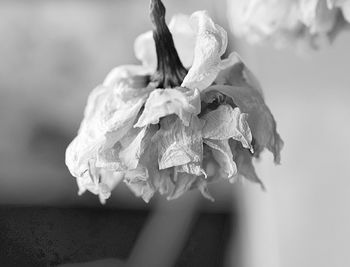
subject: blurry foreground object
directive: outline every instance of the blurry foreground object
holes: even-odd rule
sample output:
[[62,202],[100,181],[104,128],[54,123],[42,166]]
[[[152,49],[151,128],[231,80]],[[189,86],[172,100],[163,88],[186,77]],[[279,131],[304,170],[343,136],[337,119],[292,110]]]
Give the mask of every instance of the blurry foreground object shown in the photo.
[[276,47],[295,46],[310,46],[316,49],[323,40],[331,41],[336,37],[338,33],[344,29],[349,28],[350,18],[350,0],[227,0],[228,6],[228,18],[233,32],[236,36],[245,38],[249,43],[260,43],[264,41],[271,41]]
[[207,199],[213,199],[207,188],[207,183],[225,179],[233,183],[243,177],[254,182],[262,184],[255,172],[252,162],[252,157],[258,157],[265,148],[272,152],[277,164],[280,160],[280,153],[283,143],[276,130],[276,123],[269,109],[265,104],[260,86],[256,79],[234,52],[225,59],[221,59],[227,48],[227,35],[225,30],[213,22],[205,10],[196,12],[190,16],[178,15],[173,18],[168,27],[165,23],[165,9],[160,0],[152,0],[150,7],[154,30],[138,37],[135,43],[135,54],[143,65],[128,65],[115,68],[106,78],[103,84],[94,89],[90,95],[78,135],[66,150],[66,163],[72,175],[76,177],[80,194],[87,190],[99,196],[102,203],[110,196],[112,189],[123,180],[134,194],[148,202],[157,191],[167,195],[168,200],[177,198],[192,188],[198,188]]

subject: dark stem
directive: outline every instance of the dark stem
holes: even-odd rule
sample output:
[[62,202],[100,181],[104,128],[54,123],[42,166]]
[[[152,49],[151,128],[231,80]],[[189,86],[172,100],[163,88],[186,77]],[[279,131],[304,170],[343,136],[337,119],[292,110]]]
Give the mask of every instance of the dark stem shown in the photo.
[[165,19],[165,8],[161,0],[151,0],[150,5],[150,17],[152,22],[154,26],[153,35],[156,47],[157,59],[157,69],[151,78],[151,84],[157,88],[171,88],[175,87],[180,86],[183,80],[187,73],[187,71],[182,64],[175,48],[172,36],[166,24]]

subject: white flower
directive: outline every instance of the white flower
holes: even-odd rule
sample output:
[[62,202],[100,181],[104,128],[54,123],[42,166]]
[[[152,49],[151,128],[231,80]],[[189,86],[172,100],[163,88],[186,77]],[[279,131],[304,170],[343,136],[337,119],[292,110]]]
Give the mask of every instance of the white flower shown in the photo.
[[257,157],[265,147],[274,154],[277,164],[281,158],[279,154],[283,144],[276,130],[276,123],[262,96],[260,85],[236,54],[232,54],[226,59],[220,59],[227,47],[227,33],[212,21],[207,12],[199,11],[188,17],[183,15],[175,17],[169,25],[183,65],[190,68],[181,85],[173,88],[154,88],[150,75],[156,70],[157,60],[154,42],[149,33],[142,34],[135,42],[136,57],[142,61],[142,66],[122,66],[112,70],[103,83],[90,94],[82,123],[77,136],[67,148],[66,163],[70,171],[77,179],[80,194],[87,190],[99,196],[103,204],[114,188],[122,179],[134,194],[148,202],[157,191],[168,195],[168,199],[176,198],[193,188],[198,188],[203,195],[209,199],[213,199],[208,192],[207,183],[223,178],[232,182],[241,177],[261,183],[255,173],[251,157]]
[[320,39],[333,39],[340,29],[344,28],[343,17],[350,23],[349,17],[350,0],[227,0],[228,6],[228,16],[233,33],[239,37],[243,37],[252,43],[259,43],[267,40],[272,42],[278,47],[307,43],[312,46],[317,46]]

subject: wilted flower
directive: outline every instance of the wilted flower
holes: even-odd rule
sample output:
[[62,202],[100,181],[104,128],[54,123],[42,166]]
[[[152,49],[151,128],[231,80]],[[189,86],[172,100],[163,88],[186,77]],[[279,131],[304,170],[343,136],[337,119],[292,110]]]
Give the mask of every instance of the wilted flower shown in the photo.
[[228,0],[228,16],[233,33],[239,37],[243,37],[252,43],[258,43],[267,40],[272,41],[277,47],[306,43],[313,47],[317,47],[319,41],[325,39],[333,40],[339,31],[347,27],[350,22],[350,0]]
[[164,20],[164,8],[160,1],[152,1],[151,16],[155,26],[153,35],[149,32],[138,37],[135,43],[135,53],[143,66],[130,65],[117,67],[106,78],[102,85],[93,90],[89,97],[83,120],[77,136],[68,147],[66,153],[66,163],[73,176],[77,177],[80,194],[87,190],[99,196],[102,203],[110,196],[111,190],[122,180],[135,194],[148,202],[155,192],[166,194],[168,199],[176,198],[193,188],[198,188],[205,197],[212,199],[207,188],[207,183],[223,179],[233,182],[242,177],[261,184],[252,164],[253,157],[257,157],[265,147],[274,154],[276,164],[280,162],[280,153],[283,143],[276,131],[276,124],[270,110],[265,104],[259,84],[235,52],[225,59],[221,59],[227,47],[227,35],[223,28],[213,22],[206,11],[197,11],[189,17],[183,15],[175,16],[168,26],[173,34],[176,51],[170,34]]

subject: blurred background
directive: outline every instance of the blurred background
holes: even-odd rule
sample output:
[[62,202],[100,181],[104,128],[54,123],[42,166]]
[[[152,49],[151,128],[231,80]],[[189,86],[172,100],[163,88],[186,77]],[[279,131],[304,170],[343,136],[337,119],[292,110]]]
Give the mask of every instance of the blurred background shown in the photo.
[[[76,182],[64,165],[65,149],[77,132],[89,92],[100,83],[112,68],[122,64],[137,63],[133,50],[134,38],[151,27],[148,17],[148,0],[66,0],[62,1],[46,0],[0,0],[0,9],[0,229],[0,260],[3,266],[49,266],[62,263],[94,260],[105,257],[128,258],[137,241],[138,237],[159,201],[155,199],[149,206],[137,199],[123,185],[119,185],[106,205],[102,208],[97,198],[89,192],[78,198]],[[279,131],[285,142],[281,166],[274,166],[271,155],[266,152],[256,165],[258,173],[269,190],[263,193],[256,185],[247,184],[231,187],[224,183],[210,186],[217,202],[197,201],[196,208],[199,218],[189,224],[199,226],[191,228],[187,244],[177,261],[177,266],[281,266],[286,267],[303,266],[349,266],[350,228],[350,212],[347,204],[350,200],[350,165],[348,153],[350,146],[349,136],[350,98],[350,32],[343,32],[330,47],[300,55],[291,49],[277,50],[268,46],[252,46],[241,40],[235,40],[229,32],[230,49],[238,51],[262,83],[266,100],[276,119]],[[207,9],[217,23],[228,29],[225,1],[203,0],[164,0],[168,20],[176,13],[191,13],[196,10]],[[99,251],[92,245],[70,255],[63,247],[77,247],[63,230],[78,232],[75,243],[86,242],[87,237],[102,243],[106,239],[115,240]],[[23,264],[32,256],[32,265],[11,265],[10,260],[16,252],[23,256]],[[89,220],[110,231],[85,232],[81,228],[90,229]],[[32,244],[39,242],[43,248],[40,255],[31,255]],[[170,204],[173,209],[183,210],[187,198]],[[51,231],[57,234],[42,236],[38,242],[36,238]],[[196,198],[198,192],[190,192],[188,198]],[[67,235],[59,242],[57,235]],[[215,263],[209,262],[206,257],[216,259]],[[43,243],[54,239],[56,244]],[[119,247],[117,252],[107,246]],[[26,245],[17,250],[25,240]],[[237,226],[238,221],[246,222]]]

